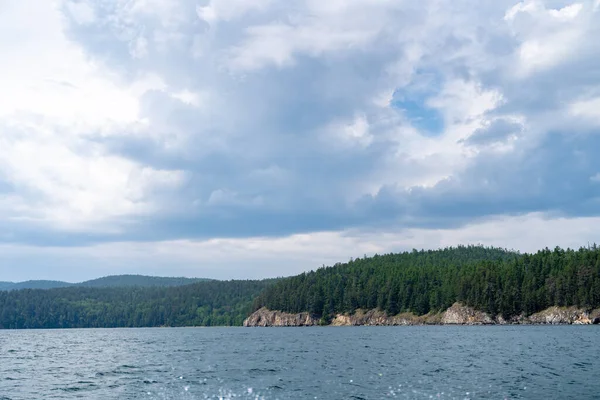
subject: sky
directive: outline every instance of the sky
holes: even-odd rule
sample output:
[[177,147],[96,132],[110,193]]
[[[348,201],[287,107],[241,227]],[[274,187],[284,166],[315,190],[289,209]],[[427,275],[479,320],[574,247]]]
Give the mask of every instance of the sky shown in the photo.
[[546,247],[578,247],[600,241],[600,19],[600,1],[485,0],[478,2],[459,0],[107,0],[0,0],[0,280],[54,279],[76,281],[120,273],[238,279],[286,276],[366,255],[463,244],[483,244],[530,252]]

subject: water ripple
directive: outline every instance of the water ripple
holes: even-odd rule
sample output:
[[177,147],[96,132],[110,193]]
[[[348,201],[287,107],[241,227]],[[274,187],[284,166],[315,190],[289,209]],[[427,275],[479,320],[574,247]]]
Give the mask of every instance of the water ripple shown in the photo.
[[30,331],[0,331],[0,400],[20,400],[40,398],[65,399],[282,399],[378,399],[382,398],[465,399],[491,398],[508,399],[566,398],[591,399],[600,392],[599,359],[590,351],[600,338],[598,327],[550,326],[528,327],[508,326],[504,327],[366,327],[295,329],[186,328],[178,329],[109,329]]

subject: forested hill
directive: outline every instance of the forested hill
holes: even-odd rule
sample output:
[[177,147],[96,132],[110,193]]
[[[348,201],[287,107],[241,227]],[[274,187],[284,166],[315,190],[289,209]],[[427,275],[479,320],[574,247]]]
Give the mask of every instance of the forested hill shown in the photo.
[[8,290],[31,289],[48,289],[64,287],[72,286],[74,284],[67,282],[62,281],[46,280],[27,280],[29,281],[17,282],[0,282],[0,290]]
[[523,313],[528,315],[554,305],[562,306],[575,305],[587,308],[600,307],[600,248],[583,248],[579,250],[546,249],[532,255],[528,254],[520,255],[500,249],[470,246],[431,251],[416,251],[399,254],[392,254],[360,259],[281,280],[264,291],[254,302],[254,309],[265,307],[271,310],[280,310],[294,313],[306,311],[321,317],[325,323],[330,316],[339,313],[351,313],[358,309],[381,309],[392,315],[407,311],[420,315],[433,311],[443,311],[457,301],[494,315],[508,317]]
[[87,281],[76,284],[76,286],[95,287],[122,287],[127,286],[150,287],[157,286],[161,287],[180,286],[203,281],[210,281],[210,279],[177,277],[162,277],[138,275],[114,275]]
[[195,282],[206,281],[210,279],[196,278],[174,277],[162,277],[138,275],[114,275],[86,281],[78,283],[71,283],[62,281],[40,280],[32,280],[21,282],[0,282],[0,290],[39,289],[49,289],[75,286],[96,287],[123,287],[128,286],[149,287],[156,286],[163,287],[187,285]]
[[253,298],[275,281],[266,280],[262,281],[205,281],[183,286],[161,287],[116,287],[106,288],[72,287],[42,290],[38,289],[26,289],[0,292],[0,329],[43,328],[112,327],[132,327],[241,325],[242,321],[251,311]]

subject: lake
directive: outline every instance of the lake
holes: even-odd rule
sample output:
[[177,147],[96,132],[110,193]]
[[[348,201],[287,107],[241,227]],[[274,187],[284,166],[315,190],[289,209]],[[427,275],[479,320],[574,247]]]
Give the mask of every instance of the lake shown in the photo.
[[414,326],[407,327],[241,328],[180,328],[44,330],[0,331],[0,399],[289,399],[380,399],[384,398],[431,399],[588,399],[600,397],[600,326]]

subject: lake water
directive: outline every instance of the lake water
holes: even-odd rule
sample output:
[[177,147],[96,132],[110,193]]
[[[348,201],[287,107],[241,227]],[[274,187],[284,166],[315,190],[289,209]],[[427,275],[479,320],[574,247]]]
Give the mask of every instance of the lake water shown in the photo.
[[473,327],[430,326],[423,327],[258,328],[102,329],[18,331],[0,331],[0,399],[252,399],[381,399],[385,398],[436,399],[568,399],[600,398],[600,326],[501,326]]

